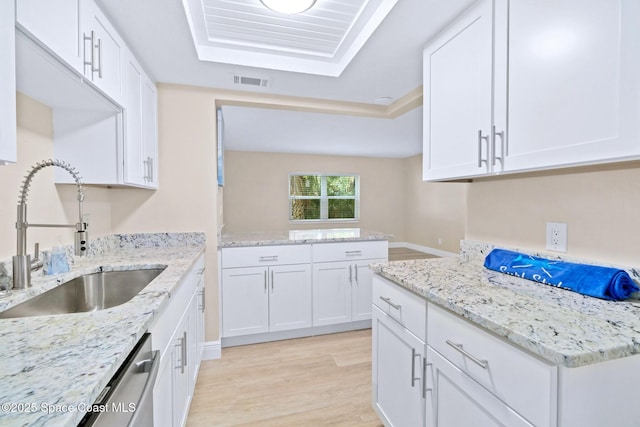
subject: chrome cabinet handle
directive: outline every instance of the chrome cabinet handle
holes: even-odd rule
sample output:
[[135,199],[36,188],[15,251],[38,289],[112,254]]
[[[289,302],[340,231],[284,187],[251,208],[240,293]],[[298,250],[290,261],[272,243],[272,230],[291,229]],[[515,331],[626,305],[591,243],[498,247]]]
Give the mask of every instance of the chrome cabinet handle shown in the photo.
[[267,270],[265,270],[264,273],[264,292],[266,293],[268,289],[267,278]]
[[[505,141],[504,136],[504,131],[496,132],[496,127],[494,124],[492,127],[492,153],[493,151],[492,165],[496,166],[496,160],[500,161],[502,167],[504,167],[504,145]],[[501,149],[501,155],[496,157],[496,137],[499,136],[501,141],[500,147]]]
[[278,261],[278,256],[260,256],[258,260],[259,262],[263,262]]
[[381,301],[382,300],[388,304],[392,307],[397,310],[399,310],[401,309],[401,305],[392,303],[390,298],[380,296]]
[[201,298],[201,304],[199,308],[202,314],[205,310],[205,288],[203,287],[199,294]]
[[422,397],[426,399],[426,394],[427,392],[431,392],[432,390],[431,388],[427,388],[427,367],[431,366],[431,363],[427,363],[427,359],[423,357],[423,382],[424,380],[423,388]]
[[271,270],[271,288],[273,294],[274,288],[274,272],[275,271]]
[[353,284],[352,267],[352,265],[349,265],[349,281],[352,286]]
[[481,360],[471,354],[463,349],[463,345],[454,343],[450,340],[446,340],[446,343],[467,358],[476,364],[484,369],[488,369],[488,360]]
[[183,333],[183,338],[182,345],[183,343],[182,350],[182,358],[183,362],[182,364],[181,373],[184,373],[185,367],[186,367],[188,363],[187,356],[187,333],[185,330]]
[[358,264],[354,265],[355,273],[355,279],[357,285],[358,279],[358,265],[356,265]]
[[180,348],[180,365],[175,367],[178,368],[181,370],[181,374],[184,374],[185,368],[187,365],[187,336],[186,331],[184,331],[183,336],[179,338],[180,344],[176,344],[175,346]]
[[483,162],[484,163],[488,166],[488,159],[483,159],[482,156],[482,140],[486,141],[487,145],[487,152],[488,150],[489,138],[488,134],[487,136],[483,136],[482,134],[482,130],[478,130],[478,168],[482,167]]
[[363,253],[362,252],[361,250],[354,250],[350,251],[345,251],[345,255],[348,256],[359,256]]
[[411,365],[411,386],[414,387],[415,385],[415,381],[421,380],[420,379],[420,377],[415,377],[415,361],[416,355],[419,359],[421,355],[416,353],[415,349],[412,348]]
[[[83,54],[84,60],[83,64],[86,68],[86,66],[90,66],[90,71],[93,75],[94,69],[94,44],[95,34],[93,29],[88,37],[84,32],[83,35]],[[89,61],[87,61],[86,48],[86,43],[88,40],[90,47],[90,56]]]
[[145,172],[144,179],[147,181],[152,182],[153,180],[153,160],[151,157],[147,157],[147,159],[142,161],[145,167]]
[[96,46],[98,50],[98,66],[97,70],[93,70],[98,72],[98,76],[101,80],[102,78],[102,44],[101,39],[98,39],[98,42]]

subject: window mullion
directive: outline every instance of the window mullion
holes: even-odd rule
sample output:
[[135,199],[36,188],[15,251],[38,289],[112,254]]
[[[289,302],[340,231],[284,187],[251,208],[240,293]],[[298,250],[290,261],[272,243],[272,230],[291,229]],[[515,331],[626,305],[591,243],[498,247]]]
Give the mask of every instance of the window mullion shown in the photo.
[[321,178],[321,216],[320,214],[321,219],[326,220],[328,219],[328,203],[327,178],[324,174]]

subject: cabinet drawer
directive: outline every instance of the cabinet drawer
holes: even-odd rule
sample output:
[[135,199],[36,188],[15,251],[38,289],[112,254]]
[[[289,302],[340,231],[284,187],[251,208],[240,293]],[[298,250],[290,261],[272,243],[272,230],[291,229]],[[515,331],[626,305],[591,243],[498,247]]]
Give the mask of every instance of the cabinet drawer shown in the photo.
[[429,302],[427,320],[427,328],[428,344],[445,358],[519,413],[535,426],[548,426],[555,425],[557,401],[557,368],[544,362],[533,356],[500,339],[446,310]]
[[232,248],[222,248],[222,268],[228,268],[258,266],[265,266],[287,264],[297,264],[310,263],[311,259],[311,249],[310,245],[283,245],[279,246],[263,246]]
[[373,281],[373,304],[414,334],[417,337],[424,341],[426,340],[426,333],[427,305],[426,300],[378,276],[374,276]]
[[388,259],[388,241],[371,241],[367,242],[357,242],[329,243],[313,244],[313,262],[349,261],[354,260],[380,258]]

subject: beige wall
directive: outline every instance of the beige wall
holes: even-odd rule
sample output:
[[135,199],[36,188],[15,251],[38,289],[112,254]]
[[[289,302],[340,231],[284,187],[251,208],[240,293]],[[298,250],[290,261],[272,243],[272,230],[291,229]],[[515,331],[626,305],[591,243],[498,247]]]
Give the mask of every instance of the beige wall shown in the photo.
[[206,233],[207,242],[206,251],[206,341],[219,339],[217,272],[217,200],[216,133],[215,97],[213,92],[190,87],[159,85],[158,90],[159,154],[159,189],[155,191],[132,189],[111,189],[113,232],[131,233],[136,232],[179,232],[202,231]]
[[[114,233],[203,231],[207,233],[207,287],[206,340],[218,340],[217,279],[217,211],[215,97],[213,93],[186,87],[159,86],[159,151],[160,189],[156,191],[136,189],[111,189],[91,187],[86,189],[85,210],[88,214],[90,237]],[[24,175],[35,162],[53,157],[52,110],[41,103],[18,93],[18,163],[0,167],[0,178],[7,202],[0,205],[0,259],[10,258],[15,252],[16,239],[15,234],[16,207],[19,190]],[[77,208],[75,185],[54,185],[53,168],[45,168],[34,177],[28,200],[30,222],[76,223]],[[28,229],[28,246],[39,240],[42,248],[50,248],[61,236],[64,243],[72,243],[72,232],[64,229]]]
[[[0,203],[0,259],[7,259],[16,254],[16,234],[15,227],[18,196],[25,174],[39,161],[54,158],[53,143],[52,109],[20,93],[17,93],[17,149],[18,161],[14,164],[0,167],[0,181],[3,193],[3,203]],[[54,185],[54,167],[47,167],[36,174],[32,182],[27,201],[29,223],[57,223],[72,224],[77,222],[77,195],[75,185]],[[109,234],[111,228],[109,190],[98,188],[87,188],[84,208],[88,216],[90,236]],[[39,242],[42,249],[49,248],[60,241],[66,244],[73,242],[73,231],[65,229],[52,229],[32,228],[27,231],[27,248],[31,254],[35,242]]]
[[[405,238],[403,216],[405,189],[403,172],[404,160],[399,159],[267,153],[225,151],[224,224],[223,232],[296,229],[330,227],[357,227],[394,234],[394,240],[403,241]],[[352,173],[360,175],[360,222],[345,224],[327,223],[306,225],[289,223],[288,214],[288,174],[293,172],[312,173]]]
[[640,265],[640,162],[612,166],[596,167],[478,180],[469,185],[466,238],[534,249],[545,249],[546,221],[568,222],[568,254],[577,257],[630,265]]
[[406,242],[454,253],[459,253],[459,241],[465,238],[465,231],[467,208],[467,192],[470,184],[466,183],[432,182],[422,182],[422,154],[405,159],[404,164],[406,189],[404,213]]

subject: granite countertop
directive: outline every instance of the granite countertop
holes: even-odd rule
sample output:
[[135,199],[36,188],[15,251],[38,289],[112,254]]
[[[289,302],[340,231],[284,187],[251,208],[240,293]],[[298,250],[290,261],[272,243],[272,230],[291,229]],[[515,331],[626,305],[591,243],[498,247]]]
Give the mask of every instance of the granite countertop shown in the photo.
[[385,233],[357,228],[336,228],[332,229],[295,230],[283,231],[240,232],[232,233],[224,233],[219,240],[219,248],[232,247],[296,244],[325,243],[330,242],[360,241],[375,240],[390,240],[393,236]]
[[[372,265],[374,272],[455,313],[556,365],[573,368],[623,357],[640,354],[640,299],[631,299],[620,302],[607,301],[496,272],[484,268],[478,253],[468,253],[463,246],[462,255],[458,257],[437,259],[401,261]],[[626,269],[636,281],[640,280],[640,275],[636,269]]]
[[82,418],[86,409],[92,404],[168,300],[197,258],[204,250],[204,233],[179,233],[146,235],[118,235],[102,240],[104,247],[95,250],[88,257],[74,259],[70,273],[54,276],[37,275],[32,279],[33,287],[25,291],[13,291],[11,297],[0,299],[0,311],[67,280],[80,275],[105,270],[124,270],[167,266],[165,270],[136,296],[122,305],[96,312],[41,316],[0,320],[0,426],[75,426]]

